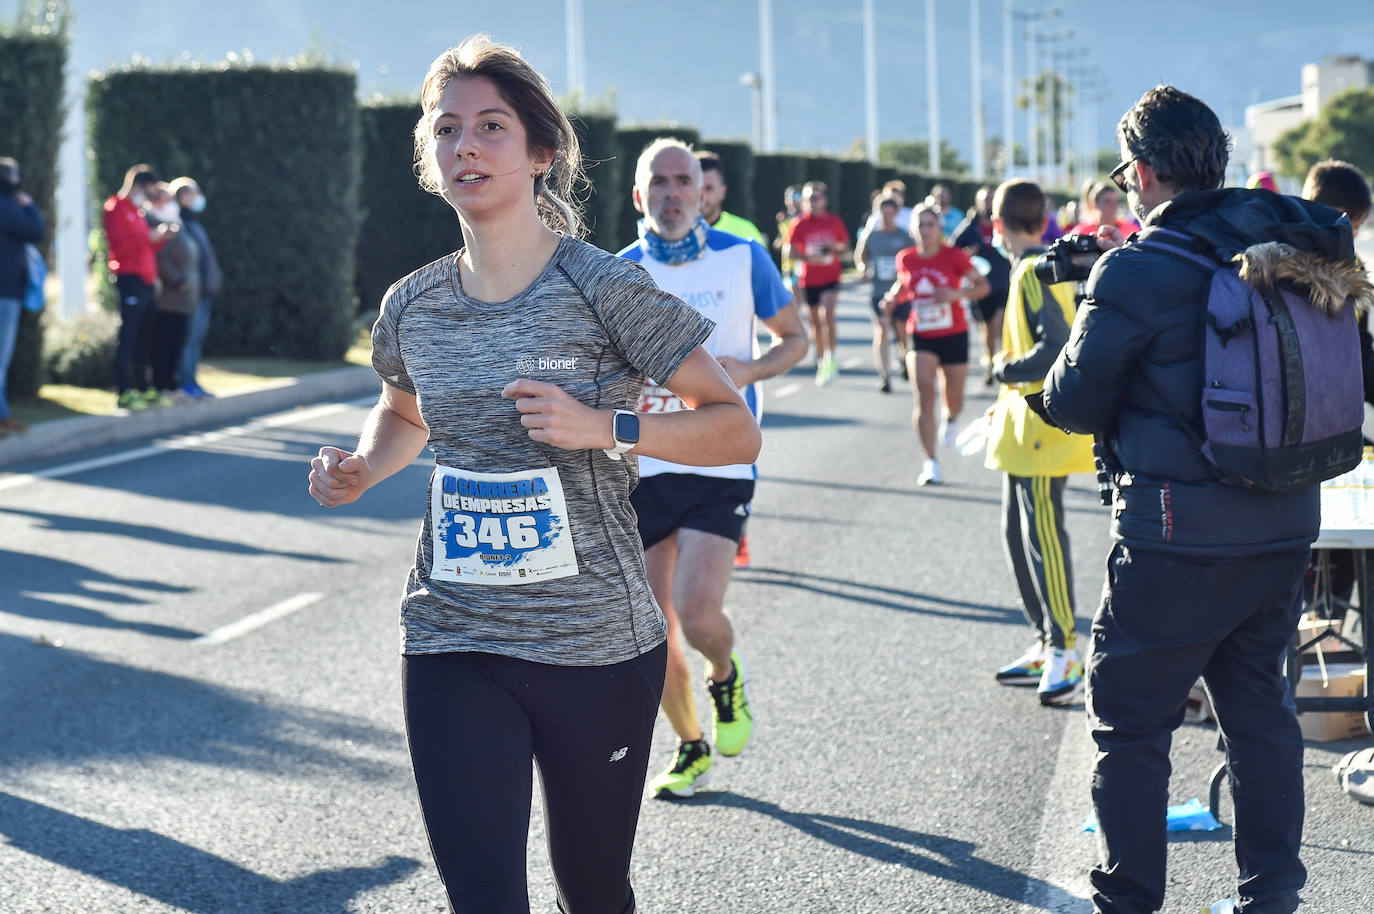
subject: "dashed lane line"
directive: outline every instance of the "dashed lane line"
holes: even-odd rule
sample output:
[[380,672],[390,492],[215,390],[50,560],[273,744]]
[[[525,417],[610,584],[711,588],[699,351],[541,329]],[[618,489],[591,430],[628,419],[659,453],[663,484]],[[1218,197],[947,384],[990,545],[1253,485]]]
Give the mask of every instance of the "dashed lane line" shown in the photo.
[[213,431],[179,436],[158,443],[85,460],[72,462],[28,473],[0,475],[0,491],[20,487],[40,480],[60,478],[137,460],[176,450],[192,449],[228,438],[327,416],[351,407],[369,405],[375,401],[374,396],[341,403],[332,403],[306,409],[293,409],[256,419],[246,423]]
[[302,593],[282,601],[243,618],[214,630],[193,640],[193,644],[219,645],[224,643],[314,604],[323,599],[325,595],[321,593]]

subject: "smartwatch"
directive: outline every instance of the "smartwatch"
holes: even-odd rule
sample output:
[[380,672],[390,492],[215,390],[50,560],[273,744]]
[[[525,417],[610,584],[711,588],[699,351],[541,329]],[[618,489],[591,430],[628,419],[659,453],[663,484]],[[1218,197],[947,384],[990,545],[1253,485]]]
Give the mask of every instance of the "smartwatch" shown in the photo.
[[632,449],[639,441],[639,417],[637,413],[629,410],[618,409],[614,411],[613,424],[613,435],[615,447],[604,450],[608,457],[614,460],[621,460],[623,454]]

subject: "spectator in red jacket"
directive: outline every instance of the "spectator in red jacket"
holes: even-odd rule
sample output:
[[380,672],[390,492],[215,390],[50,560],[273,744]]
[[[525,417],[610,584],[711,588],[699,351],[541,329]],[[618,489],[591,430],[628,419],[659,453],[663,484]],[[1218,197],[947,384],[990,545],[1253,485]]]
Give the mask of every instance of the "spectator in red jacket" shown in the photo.
[[114,274],[120,298],[121,323],[115,356],[114,368],[119,408],[134,410],[165,401],[149,384],[148,372],[151,339],[154,284],[157,279],[156,251],[166,236],[175,229],[165,225],[151,230],[142,210],[160,179],[149,165],[141,164],[128,169],[122,188],[105,202],[102,221],[107,240],[109,269]]

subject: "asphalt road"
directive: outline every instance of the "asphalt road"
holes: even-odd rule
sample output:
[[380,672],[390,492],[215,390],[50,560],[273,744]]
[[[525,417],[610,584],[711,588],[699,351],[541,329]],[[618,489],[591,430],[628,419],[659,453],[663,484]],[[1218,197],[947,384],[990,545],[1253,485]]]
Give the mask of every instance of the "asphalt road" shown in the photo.
[[[423,509],[425,467],[412,466],[353,506],[326,513],[305,494],[306,461],[322,443],[351,444],[366,407],[355,402],[300,410],[242,426],[0,475],[0,913],[37,912],[437,912],[445,909],[413,797],[399,706],[396,606]],[[1089,743],[1082,708],[1041,709],[1030,690],[997,687],[990,674],[1030,641],[999,546],[999,479],[974,459],[947,457],[945,486],[918,489],[908,386],[880,395],[867,348],[866,305],[848,293],[842,307],[842,375],[820,390],[801,369],[767,384],[763,470],[750,531],[755,566],[736,575],[727,599],[750,668],[758,731],[742,757],[717,761],[712,791],[687,802],[645,802],[633,872],[643,912],[1086,912]],[[1308,744],[1307,911],[1374,911],[1374,811],[1341,795],[1328,768],[1352,744]],[[1167,912],[1189,912],[1234,890],[1230,829],[1173,837]],[[1107,551],[1106,518],[1086,477],[1066,494],[1081,631],[1095,606]],[[1218,756],[1214,729],[1187,724],[1175,740],[1171,803],[1202,797]],[[528,861],[534,911],[554,911],[536,796]],[[668,762],[674,741],[662,720],[655,738],[655,770]],[[987,406],[991,394],[974,380],[968,416]]]

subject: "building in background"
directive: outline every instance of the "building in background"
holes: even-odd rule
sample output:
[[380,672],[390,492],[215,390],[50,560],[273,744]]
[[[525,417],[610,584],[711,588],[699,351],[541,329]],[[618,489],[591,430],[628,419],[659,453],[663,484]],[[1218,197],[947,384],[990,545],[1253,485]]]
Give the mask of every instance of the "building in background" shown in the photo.
[[[1301,94],[1246,106],[1244,127],[1231,129],[1236,145],[1232,158],[1238,172],[1276,171],[1278,163],[1273,147],[1279,136],[1289,130],[1315,118],[1333,97],[1346,90],[1374,86],[1374,62],[1355,55],[1325,56],[1321,63],[1307,63],[1301,69]],[[1228,172],[1228,183],[1243,183],[1244,175],[1238,181]],[[1296,190],[1287,186],[1292,181],[1284,181],[1285,189]]]

